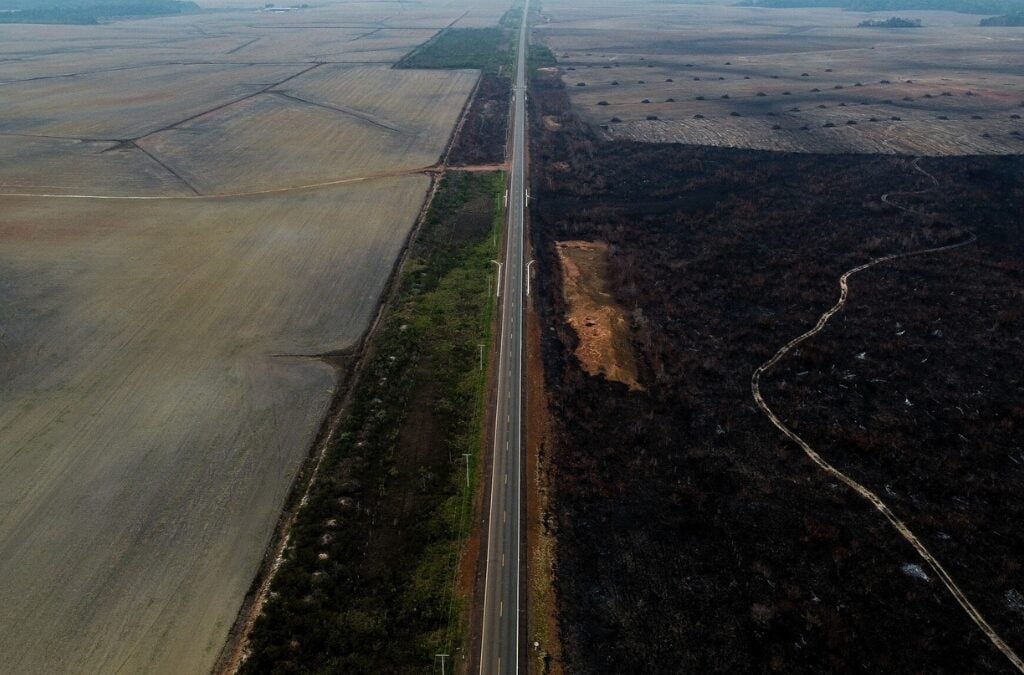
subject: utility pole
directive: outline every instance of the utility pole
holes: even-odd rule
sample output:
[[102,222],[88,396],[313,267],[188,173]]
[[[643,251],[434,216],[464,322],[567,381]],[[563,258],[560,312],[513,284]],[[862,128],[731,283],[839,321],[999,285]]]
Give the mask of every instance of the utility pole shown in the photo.
[[479,359],[479,367],[480,371],[483,371],[483,357],[484,343],[483,345],[482,343],[478,345],[480,354]]
[[466,483],[468,489],[470,486],[470,461],[471,453],[464,453],[463,455],[465,459],[466,467]]
[[436,657],[440,657],[441,659],[441,675],[445,675],[445,659],[450,655],[446,654],[438,654],[434,656]]
[[531,286],[530,282],[531,278],[531,266],[537,261],[531,260],[527,263],[526,270],[526,283],[527,281],[526,290],[526,294],[529,298],[530,294],[530,290]]
[[490,262],[498,266],[497,279],[496,297],[501,298],[501,281],[502,263],[496,260],[491,260]]

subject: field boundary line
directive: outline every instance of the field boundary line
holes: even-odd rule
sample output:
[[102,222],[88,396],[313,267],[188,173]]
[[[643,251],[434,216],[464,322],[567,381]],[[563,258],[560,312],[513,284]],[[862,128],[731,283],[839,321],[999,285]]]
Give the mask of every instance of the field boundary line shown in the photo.
[[782,421],[765,402],[760,389],[760,379],[797,346],[821,332],[832,317],[846,306],[849,290],[848,281],[851,276],[878,265],[900,259],[949,251],[975,243],[978,238],[972,233],[969,239],[953,244],[886,256],[865,263],[845,272],[839,279],[840,293],[839,300],[821,316],[814,327],[782,346],[772,358],[757,368],[751,377],[751,390],[756,404],[778,430],[799,446],[817,466],[833,477],[849,487],[875,507],[931,568],[971,619],[1018,671],[1024,673],[1024,662],[992,627],[966,596],[942,565],[899,517],[872,491],[836,468],[822,457],[805,441]]
[[315,183],[239,192],[186,195],[105,195],[83,194],[35,193],[0,193],[0,197],[23,198],[72,199],[149,201],[172,200],[212,200],[264,196],[327,188],[346,184],[405,177],[423,174],[432,176],[440,171],[437,165],[338,179]]
[[198,196],[201,194],[197,188],[184,177],[151,152],[134,141],[130,141],[130,146],[136,149],[155,163],[187,187],[194,195]]
[[261,88],[255,91],[217,105],[204,111],[197,113],[154,130],[137,137],[128,140],[136,142],[157,134],[171,130],[198,119],[267,93],[286,83],[298,78],[320,67],[323,63],[317,62],[283,79]]
[[284,90],[279,90],[275,89],[268,92],[267,93],[281,97],[291,101],[343,114],[360,120],[386,130],[404,135],[407,135],[406,131],[387,122],[383,122],[366,113],[349,108],[320,102],[313,101],[291,94]]
[[226,55],[231,55],[236,53],[240,51],[262,39],[263,37],[259,36],[254,38],[223,53]]

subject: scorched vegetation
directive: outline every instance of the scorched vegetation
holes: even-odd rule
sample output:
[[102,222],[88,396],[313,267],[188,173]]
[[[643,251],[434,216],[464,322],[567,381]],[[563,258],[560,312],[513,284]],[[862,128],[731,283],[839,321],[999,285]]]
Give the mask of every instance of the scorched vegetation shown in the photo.
[[[783,345],[811,327],[836,300],[842,272],[882,255],[965,241],[965,247],[866,271],[851,280],[851,306],[766,380],[765,397],[825,456],[876,491],[923,539],[1012,648],[1024,650],[1020,568],[1023,462],[1015,440],[1021,433],[1020,291],[1024,270],[1021,157],[934,159],[922,163],[938,182],[938,190],[905,159],[879,156],[804,155],[597,140],[575,116],[556,76],[533,82],[533,230],[540,278],[552,279],[538,294],[546,374],[559,441],[552,455],[555,499],[546,519],[557,533],[556,589],[568,672],[828,672],[852,669],[879,672],[1010,672],[1011,666],[912,549],[867,501],[823,472],[769,423],[751,398],[751,374]],[[579,336],[567,324],[557,251],[561,241],[600,241],[608,245],[607,287],[629,318],[641,389],[587,374],[574,354]]]

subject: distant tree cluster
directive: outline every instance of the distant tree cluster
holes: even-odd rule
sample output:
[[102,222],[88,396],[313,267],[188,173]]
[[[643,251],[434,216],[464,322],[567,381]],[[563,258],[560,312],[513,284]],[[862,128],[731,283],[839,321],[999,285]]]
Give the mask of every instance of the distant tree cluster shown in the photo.
[[858,24],[858,27],[877,28],[913,28],[922,27],[921,20],[896,17],[892,17],[884,20],[876,19],[872,19],[866,20]]
[[987,18],[981,20],[980,25],[984,27],[1024,27],[1024,11],[1018,13]]
[[744,0],[739,4],[746,6],[777,8],[830,7],[854,11],[890,11],[911,10],[952,11],[969,14],[1011,14],[1024,12],[1024,0]]
[[200,8],[196,3],[188,0],[0,0],[0,23],[92,24],[111,19],[133,17],[146,17],[185,14],[200,12]]
[[511,31],[497,26],[480,28],[451,28],[441,32],[433,39],[416,48],[404,57],[396,64],[396,68],[423,69],[455,69],[470,68],[483,70],[487,74],[493,75],[511,71]]

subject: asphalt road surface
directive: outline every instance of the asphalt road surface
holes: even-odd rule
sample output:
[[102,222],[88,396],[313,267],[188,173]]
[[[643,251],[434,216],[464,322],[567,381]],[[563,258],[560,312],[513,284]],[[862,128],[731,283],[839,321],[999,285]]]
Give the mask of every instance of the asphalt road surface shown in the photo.
[[523,8],[523,19],[520,33],[512,115],[513,130],[508,208],[506,255],[501,286],[502,309],[497,396],[489,520],[480,666],[480,675],[496,675],[519,672],[520,584],[520,527],[522,400],[524,265],[525,153],[526,117],[525,111],[526,83],[525,68],[528,0]]

